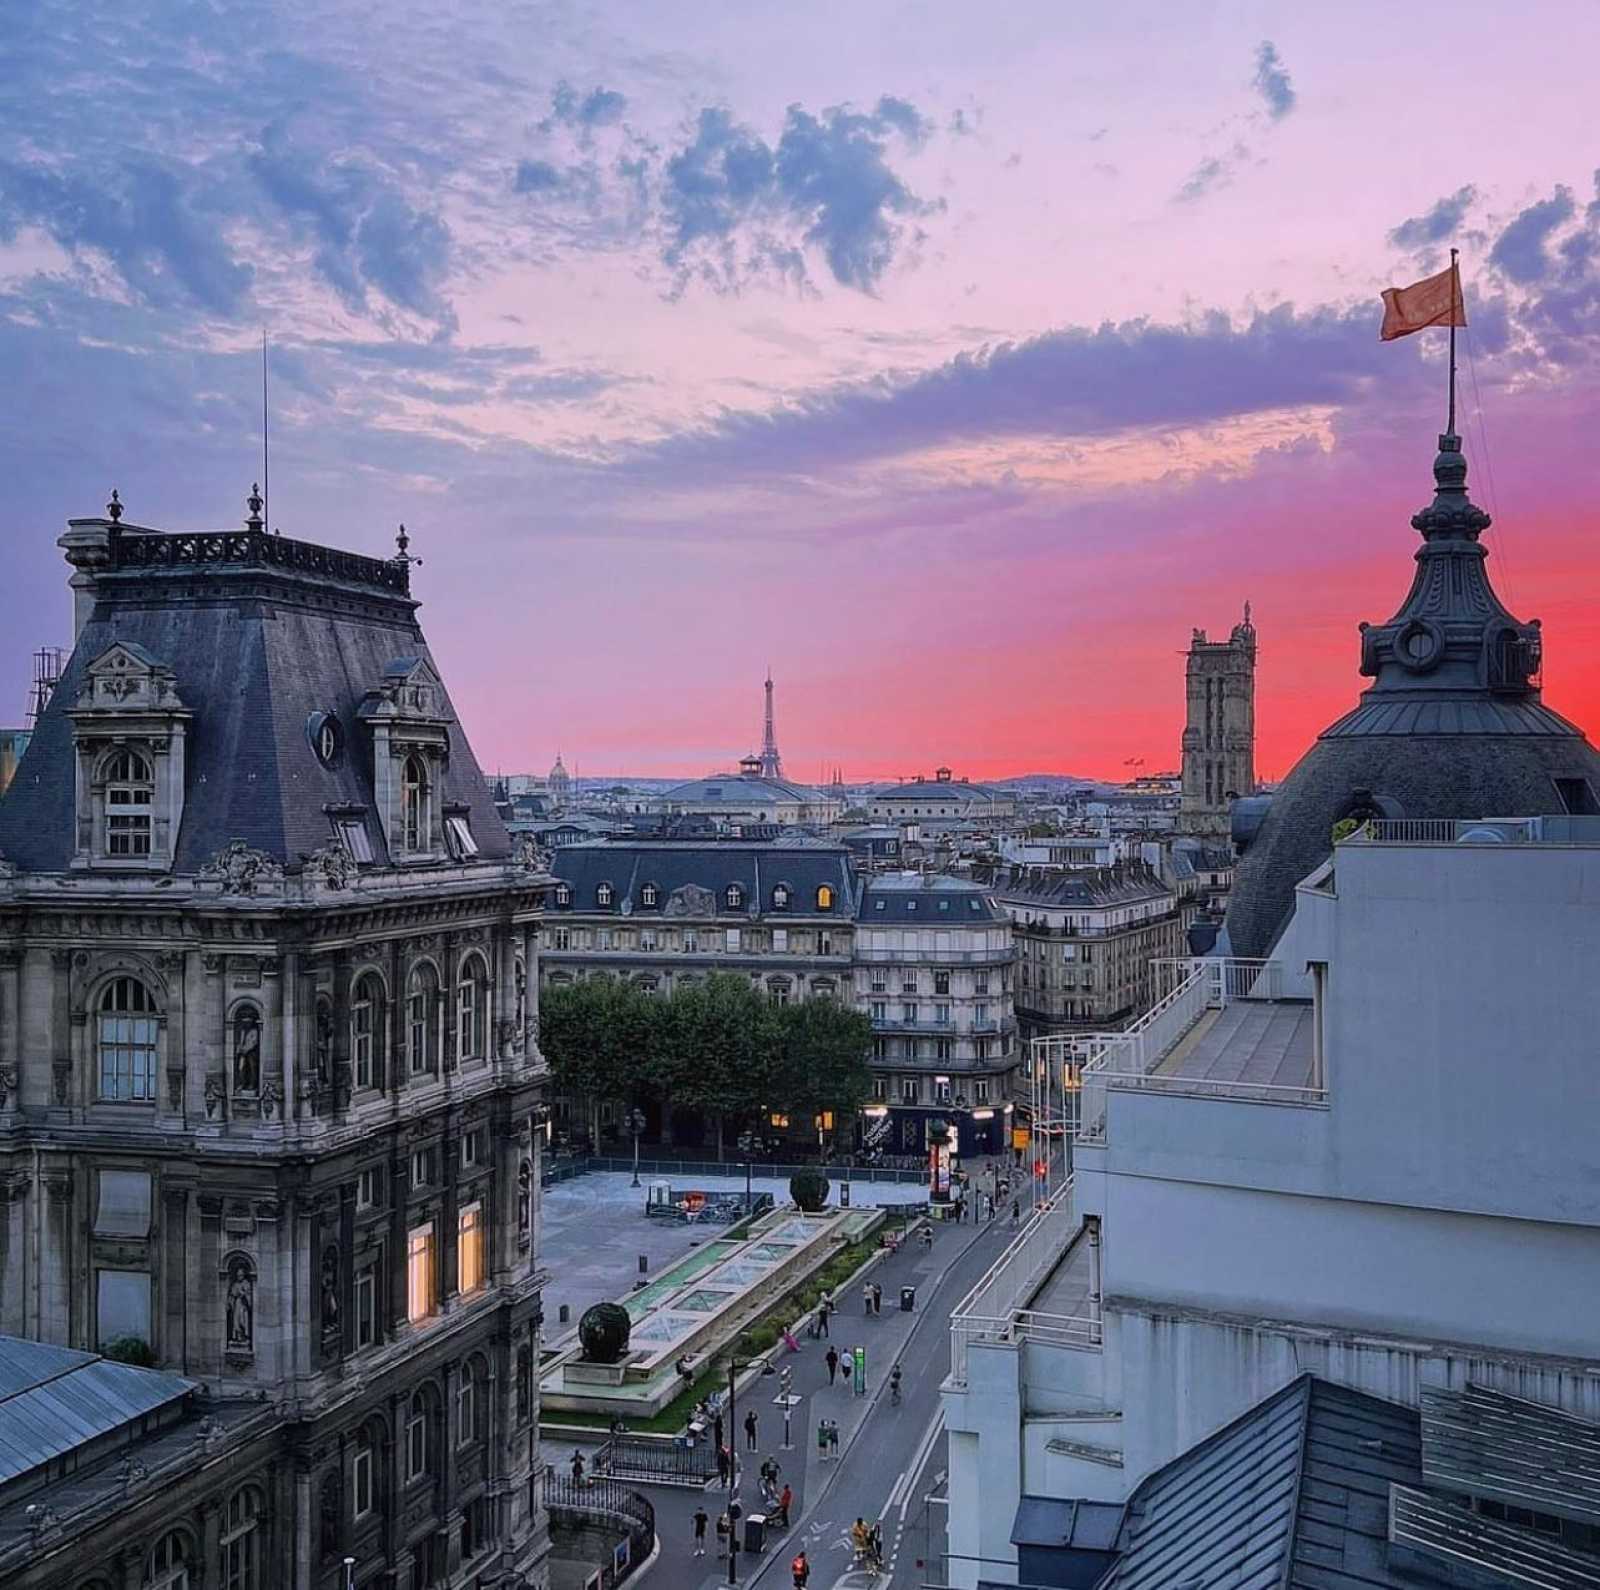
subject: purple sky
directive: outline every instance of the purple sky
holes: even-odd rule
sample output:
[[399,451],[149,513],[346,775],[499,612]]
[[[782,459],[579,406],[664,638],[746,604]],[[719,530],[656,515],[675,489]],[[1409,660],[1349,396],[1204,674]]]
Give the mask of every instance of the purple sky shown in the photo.
[[1355,692],[1356,621],[1385,618],[1402,597],[1442,405],[1442,333],[1380,348],[1378,290],[1438,268],[1450,241],[1462,248],[1472,324],[1462,412],[1503,596],[1546,625],[1550,701],[1586,722],[1600,705],[1600,622],[1593,617],[1600,221],[1592,78],[1600,14],[1587,2],[1541,8],[1539,27],[1495,4],[1452,7],[1447,42],[1424,47],[1389,7],[951,5],[389,5],[151,4],[133,0],[22,15],[0,53],[0,366],[6,374],[0,718],[20,718],[28,651],[67,638],[68,606],[54,535],[118,486],[134,520],[180,530],[235,522],[259,462],[259,331],[274,340],[273,520],[286,533],[381,552],[403,518],[414,534],[425,625],[487,766],[671,773],[726,765],[757,738],[764,667],[779,677],[780,736],[793,773],[1082,770],[1176,763],[1183,648],[1193,625],[1224,631],[1250,596],[1262,638],[1262,770],[1279,774]]

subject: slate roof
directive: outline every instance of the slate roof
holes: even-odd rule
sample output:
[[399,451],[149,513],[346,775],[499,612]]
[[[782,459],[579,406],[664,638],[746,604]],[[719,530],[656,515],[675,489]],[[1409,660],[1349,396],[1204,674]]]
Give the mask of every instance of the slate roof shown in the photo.
[[655,799],[656,804],[677,805],[725,803],[736,811],[743,802],[782,802],[815,804],[831,798],[816,790],[781,779],[733,772],[689,781],[661,792]]
[[[1425,1471],[1422,1418],[1417,1411],[1305,1374],[1146,1478],[1129,1499],[1115,1565],[1095,1590],[1414,1590],[1443,1583],[1481,1586],[1516,1583],[1561,1590],[1600,1586],[1600,1559],[1575,1551],[1525,1528],[1480,1517],[1455,1495],[1432,1488]],[[1564,1417],[1538,1405],[1524,1404],[1532,1430]],[[1579,1442],[1592,1440],[1595,1427],[1580,1423]]]
[[989,889],[974,881],[937,874],[879,874],[862,881],[857,920],[871,925],[908,924],[927,927],[1007,921]]
[[198,1384],[169,1373],[133,1367],[88,1353],[0,1335],[0,1486],[30,1473],[92,1441],[107,1437],[167,1407],[178,1413]]
[[1304,1375],[1144,1480],[1130,1499],[1120,1559],[1099,1590],[1176,1590],[1191,1583],[1212,1590],[1384,1590],[1417,1582],[1392,1573],[1386,1562],[1388,1484],[1421,1484],[1417,1415],[1411,1410]]
[[996,867],[992,874],[992,888],[1001,901],[1044,908],[1091,909],[1112,907],[1174,897],[1157,874],[1142,863],[1126,863],[1110,867],[1074,869],[1068,870],[1017,865]]
[[[596,841],[563,846],[552,855],[552,872],[573,891],[570,905],[561,906],[558,895],[551,895],[551,911],[591,912],[607,909],[597,904],[597,889],[607,882],[615,892],[612,913],[649,920],[668,914],[673,893],[686,887],[705,889],[716,896],[718,914],[726,914],[726,890],[736,883],[743,892],[742,912],[769,914],[774,910],[773,891],[780,883],[789,889],[789,915],[849,919],[857,893],[849,852],[842,846],[804,838],[786,838],[775,841],[672,840],[656,841]],[[817,890],[825,884],[833,890],[834,906],[820,914],[815,905]],[[656,907],[642,905],[642,890],[653,883],[658,891]]]
[[943,800],[964,804],[996,802],[1014,798],[1009,791],[999,791],[988,786],[963,780],[945,780],[925,779],[882,784],[869,790],[866,798],[877,801],[894,800],[916,801]]
[[[174,861],[177,872],[193,872],[235,838],[291,866],[332,841],[328,803],[367,807],[369,834],[378,860],[387,860],[374,808],[370,735],[357,716],[365,694],[397,669],[429,656],[411,598],[346,576],[350,568],[391,566],[277,537],[194,537],[139,534],[158,554],[95,574],[95,604],[0,808],[0,852],[25,871],[65,871],[72,854],[74,766],[70,709],[76,705],[88,667],[114,644],[125,645],[172,670],[182,704],[192,713],[185,748],[186,802]],[[467,805],[473,834],[485,861],[509,856],[509,838],[459,721],[450,722],[440,801]],[[318,711],[332,714],[342,731],[343,751],[325,768],[313,751],[307,721]],[[202,561],[190,547],[225,540],[247,545],[236,562]],[[301,567],[268,563],[284,555],[277,542],[302,551]],[[265,542],[267,557],[251,556]]]

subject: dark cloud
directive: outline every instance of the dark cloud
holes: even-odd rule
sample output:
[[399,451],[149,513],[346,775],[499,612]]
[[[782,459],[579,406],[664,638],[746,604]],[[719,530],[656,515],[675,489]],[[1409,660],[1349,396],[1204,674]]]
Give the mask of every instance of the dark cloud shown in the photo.
[[1388,241],[1394,246],[1415,250],[1438,244],[1453,236],[1476,199],[1478,193],[1473,185],[1465,185],[1453,194],[1440,199],[1422,215],[1409,218],[1398,225],[1388,235]]
[[625,96],[617,91],[598,86],[582,95],[566,81],[561,81],[553,92],[551,114],[540,124],[541,130],[548,132],[558,125],[585,131],[616,124],[621,121],[627,102]]
[[518,193],[544,194],[559,191],[563,184],[562,174],[555,165],[547,161],[526,159],[519,162],[515,172],[514,187]]
[[1225,185],[1231,180],[1232,170],[1230,162],[1218,157],[1208,157],[1199,164],[1178,190],[1176,197],[1179,201],[1192,202]]
[[1551,275],[1555,266],[1545,246],[1550,233],[1571,219],[1575,212],[1572,191],[1559,185],[1551,198],[1533,203],[1521,212],[1504,228],[1490,252],[1490,263],[1510,281],[1525,285],[1537,283]]
[[360,222],[355,239],[357,254],[364,276],[397,305],[454,329],[455,315],[438,291],[449,265],[450,231],[436,216],[416,210],[393,192],[381,194]]
[[721,108],[706,108],[698,116],[693,140],[668,158],[663,169],[662,204],[670,238],[664,255],[683,283],[695,275],[721,288],[734,288],[749,275],[773,272],[792,278],[805,272],[801,246],[820,250],[836,282],[872,292],[893,260],[907,221],[940,208],[916,197],[888,163],[888,142],[893,135],[915,148],[930,134],[931,126],[908,102],[884,95],[870,114],[834,106],[817,115],[791,105],[776,148]]
[[221,237],[216,215],[204,212],[222,197],[213,191],[191,191],[174,168],[150,158],[132,157],[107,170],[90,171],[66,161],[59,166],[0,161],[0,236],[11,238],[21,224],[39,227],[71,254],[95,253],[104,259],[132,293],[154,305],[186,302],[208,312],[230,314],[239,308],[251,285],[252,270],[234,258]]
[[1257,47],[1252,85],[1265,102],[1271,119],[1275,121],[1283,119],[1296,107],[1297,96],[1274,43],[1265,40]]

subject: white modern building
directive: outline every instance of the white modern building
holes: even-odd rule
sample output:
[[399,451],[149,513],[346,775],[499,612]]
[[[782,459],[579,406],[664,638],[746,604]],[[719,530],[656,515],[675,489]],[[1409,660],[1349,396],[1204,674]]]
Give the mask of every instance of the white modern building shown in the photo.
[[1600,1000],[1600,818],[1542,817],[1505,822],[1373,820],[1299,884],[1294,913],[1270,961],[1192,961],[1171,968],[1172,993],[1133,1029],[1095,1041],[1042,1039],[1033,1053],[1059,1087],[1069,1053],[1082,1062],[1074,1171],[955,1314],[945,1406],[950,1439],[950,1584],[1017,1583],[1012,1528],[1022,1496],[1124,1501],[1144,1477],[1305,1372],[1413,1408],[1431,1388],[1486,1387],[1597,1420],[1600,1402],[1600,1070],[1593,1059]]

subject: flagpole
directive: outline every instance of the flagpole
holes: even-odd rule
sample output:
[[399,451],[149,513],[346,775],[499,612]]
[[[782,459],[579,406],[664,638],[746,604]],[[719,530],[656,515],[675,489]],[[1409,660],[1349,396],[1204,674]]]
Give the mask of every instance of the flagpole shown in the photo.
[[1456,387],[1456,329],[1461,303],[1461,293],[1458,264],[1458,250],[1453,246],[1450,250],[1451,262],[1451,285],[1452,299],[1449,326],[1449,373],[1447,434],[1455,436]]

